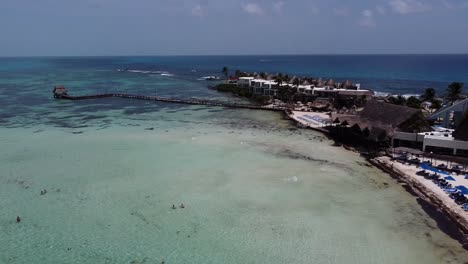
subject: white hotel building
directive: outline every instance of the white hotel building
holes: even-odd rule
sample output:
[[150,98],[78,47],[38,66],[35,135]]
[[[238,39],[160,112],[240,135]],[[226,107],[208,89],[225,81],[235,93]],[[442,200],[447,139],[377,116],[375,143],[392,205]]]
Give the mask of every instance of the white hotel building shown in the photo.
[[[321,87],[316,87],[313,85],[299,85],[296,87],[298,92],[303,94],[314,95],[318,97],[327,97],[350,96],[371,96],[375,94],[372,91],[363,89],[360,88],[360,84],[356,84],[356,89],[352,89],[336,88],[327,86]],[[240,77],[237,83],[239,87],[249,88],[253,94],[267,96],[272,95],[276,95],[278,90],[278,84],[276,81],[272,80],[257,79],[253,77]],[[295,87],[289,84],[281,84],[282,87],[289,85]]]

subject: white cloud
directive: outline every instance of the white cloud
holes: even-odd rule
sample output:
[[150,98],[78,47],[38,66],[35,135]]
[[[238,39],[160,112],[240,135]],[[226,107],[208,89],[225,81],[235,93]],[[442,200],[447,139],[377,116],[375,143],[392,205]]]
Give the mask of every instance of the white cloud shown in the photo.
[[361,12],[361,17],[359,21],[358,20],[358,24],[364,27],[368,27],[373,28],[371,27],[376,27],[376,22],[374,18],[374,14],[372,10],[366,9]]
[[386,9],[380,6],[377,6],[376,9],[377,13],[381,15],[385,15],[386,13]]
[[428,11],[431,7],[431,6],[418,0],[391,0],[389,3],[394,12],[401,14],[406,14],[422,12]]
[[280,1],[273,3],[273,10],[278,13],[281,13],[283,9],[285,3],[283,1]]
[[263,15],[264,13],[263,9],[257,4],[255,3],[249,3],[245,4],[242,4],[241,7],[243,11],[251,15]]
[[204,12],[203,8],[199,5],[197,5],[192,8],[191,13],[193,16],[202,17],[204,16]]
[[333,9],[333,13],[337,16],[348,16],[349,14],[349,9],[345,7],[338,7]]

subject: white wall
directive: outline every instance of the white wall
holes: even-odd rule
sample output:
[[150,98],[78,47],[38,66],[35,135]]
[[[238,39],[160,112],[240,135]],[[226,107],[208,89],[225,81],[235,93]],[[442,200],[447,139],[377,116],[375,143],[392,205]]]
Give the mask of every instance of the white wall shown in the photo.
[[[419,134],[413,133],[399,132],[395,132],[393,136],[393,139],[396,139],[410,141],[418,141],[418,135]],[[421,141],[423,141],[420,139],[419,141]]]
[[426,146],[430,146],[454,149],[454,154],[456,154],[456,150],[468,150],[468,141],[448,140],[439,139],[435,138],[431,138],[425,137],[427,138],[424,138],[423,146],[423,150],[425,150]]

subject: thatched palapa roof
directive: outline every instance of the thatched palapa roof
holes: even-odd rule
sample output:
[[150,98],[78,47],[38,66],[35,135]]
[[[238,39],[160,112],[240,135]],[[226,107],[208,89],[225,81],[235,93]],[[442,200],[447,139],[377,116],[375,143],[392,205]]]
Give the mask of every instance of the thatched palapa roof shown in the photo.
[[373,100],[368,101],[363,111],[355,115],[350,115],[349,113],[337,114],[332,114],[332,120],[343,125],[351,127],[354,129],[359,129],[363,132],[366,132],[368,140],[377,141],[383,140],[387,137],[391,137],[396,130],[400,131],[411,132],[415,130],[423,131],[427,131],[428,126],[426,121],[420,110],[411,108],[404,106],[395,105],[378,101]]
[[333,79],[329,79],[325,84],[325,85],[333,87],[335,86],[335,81]]
[[347,80],[341,84],[341,88],[346,88],[344,89],[348,88],[353,87],[353,83],[349,80]]
[[379,122],[391,125],[395,128],[401,126],[404,122],[422,112],[420,110],[404,106],[396,105],[373,100],[371,100],[366,103],[364,110],[360,114],[361,118],[369,120],[373,122]]

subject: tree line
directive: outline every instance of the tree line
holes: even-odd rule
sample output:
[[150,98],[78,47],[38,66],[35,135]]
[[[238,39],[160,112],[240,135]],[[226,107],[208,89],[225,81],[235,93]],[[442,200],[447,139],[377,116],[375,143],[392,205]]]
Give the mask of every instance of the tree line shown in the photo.
[[430,109],[437,110],[441,108],[444,101],[445,100],[448,104],[452,104],[456,101],[463,98],[463,91],[464,83],[460,82],[453,82],[448,85],[445,95],[441,97],[438,97],[434,88],[429,88],[425,89],[424,93],[419,97],[413,96],[406,98],[400,95],[395,97],[390,97],[387,99],[389,103],[400,105],[405,105],[409,107],[420,109],[423,102],[430,102],[431,104]]

